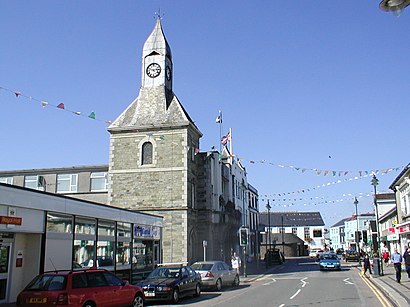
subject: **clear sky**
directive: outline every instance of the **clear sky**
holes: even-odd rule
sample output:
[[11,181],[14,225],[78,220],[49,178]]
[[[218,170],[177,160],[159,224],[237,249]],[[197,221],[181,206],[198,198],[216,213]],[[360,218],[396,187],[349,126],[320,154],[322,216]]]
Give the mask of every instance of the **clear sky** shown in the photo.
[[[366,172],[378,170],[379,190],[388,192],[390,185],[410,159],[409,154],[409,51],[410,7],[398,17],[378,9],[379,0],[251,1],[133,0],[111,1],[0,1],[0,124],[1,132],[0,169],[5,170],[108,164],[109,142],[106,120],[113,120],[136,98],[141,82],[141,57],[143,44],[155,24],[154,13],[160,9],[164,31],[172,50],[174,67],[174,91],[203,134],[200,144],[201,152],[219,146],[219,125],[214,122],[219,110],[223,112],[223,132],[233,131],[233,153],[240,158],[248,173],[248,180],[260,193],[260,211],[264,210],[268,197],[273,211],[320,211],[328,227],[354,212],[353,198],[358,196],[360,212],[372,211],[372,186]],[[62,102],[66,110],[55,107]],[[92,111],[97,119],[88,118]],[[43,107],[41,101],[49,103]]]

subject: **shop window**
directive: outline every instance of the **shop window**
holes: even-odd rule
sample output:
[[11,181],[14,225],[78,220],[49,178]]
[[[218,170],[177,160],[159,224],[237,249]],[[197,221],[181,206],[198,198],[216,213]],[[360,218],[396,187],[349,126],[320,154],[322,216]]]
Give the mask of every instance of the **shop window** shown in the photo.
[[130,238],[131,236],[131,225],[130,223],[118,222],[117,223],[117,235],[118,239],[122,238],[123,237]]
[[130,242],[117,242],[117,247],[116,260],[117,270],[125,269],[130,267],[130,260],[131,251],[130,246],[131,246]]
[[77,192],[77,188],[78,182],[77,184],[78,175],[76,174],[58,174],[57,177],[57,191],[58,193],[69,192]]
[[48,212],[47,215],[47,232],[68,233],[72,233],[72,230],[73,218],[71,215],[67,215],[58,213]]
[[115,242],[113,241],[101,241],[99,240],[97,244],[97,267],[103,267],[107,269],[113,269],[114,265],[114,252]]
[[145,142],[142,146],[142,158],[141,163],[142,165],[151,164],[153,163],[153,146],[151,142]]
[[90,267],[94,266],[95,247],[94,242],[93,240],[74,240],[74,267],[78,266],[79,265],[82,267]]
[[89,218],[77,217],[76,219],[75,228],[75,232],[76,234],[80,234],[95,235],[96,233],[96,220],[94,219]]
[[134,244],[132,262],[132,270],[135,271],[148,271],[153,269],[153,241],[149,240],[134,240]]
[[115,237],[115,222],[107,221],[103,220],[99,220],[98,223],[98,236],[100,237],[102,236]]
[[106,191],[107,189],[107,184],[108,182],[107,177],[107,173],[105,172],[93,172],[90,177],[91,183],[91,191]]

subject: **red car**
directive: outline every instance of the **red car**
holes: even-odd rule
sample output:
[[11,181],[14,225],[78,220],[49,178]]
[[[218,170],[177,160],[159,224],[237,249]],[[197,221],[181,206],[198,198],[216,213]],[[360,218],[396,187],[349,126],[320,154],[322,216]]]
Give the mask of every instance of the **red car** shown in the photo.
[[42,307],[59,305],[71,307],[101,307],[105,306],[110,307],[130,306],[137,307],[144,307],[144,294],[140,287],[132,285],[127,282],[120,279],[107,270],[90,268],[92,269],[69,271],[58,271],[48,272],[39,275],[34,278],[17,297],[17,306],[44,306]]

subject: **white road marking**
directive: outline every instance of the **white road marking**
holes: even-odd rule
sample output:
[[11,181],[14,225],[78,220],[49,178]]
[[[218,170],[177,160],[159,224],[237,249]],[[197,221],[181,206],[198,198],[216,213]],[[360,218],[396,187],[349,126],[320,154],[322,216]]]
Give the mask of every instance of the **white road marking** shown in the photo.
[[343,280],[345,283],[346,284],[354,285],[355,284],[348,280],[351,278],[347,278]]
[[271,281],[268,282],[263,284],[264,286],[269,285],[277,281],[275,280],[277,279],[271,278]]
[[278,306],[281,307],[285,306],[285,304],[281,304],[281,305]]
[[292,296],[290,297],[290,301],[291,300],[297,296],[301,291],[301,289],[298,289],[296,293]]
[[303,282],[302,283],[302,288],[306,286],[307,283],[308,285],[308,282],[304,281],[309,277],[305,277],[299,281]]

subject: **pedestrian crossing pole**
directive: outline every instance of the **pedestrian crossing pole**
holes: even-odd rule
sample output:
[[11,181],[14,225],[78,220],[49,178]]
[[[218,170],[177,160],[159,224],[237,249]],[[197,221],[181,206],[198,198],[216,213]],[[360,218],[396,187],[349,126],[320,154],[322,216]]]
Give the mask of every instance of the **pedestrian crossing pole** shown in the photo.
[[246,256],[246,246],[243,246],[244,263],[244,277],[247,277],[246,268],[247,261]]

